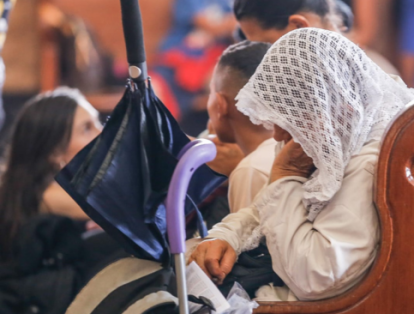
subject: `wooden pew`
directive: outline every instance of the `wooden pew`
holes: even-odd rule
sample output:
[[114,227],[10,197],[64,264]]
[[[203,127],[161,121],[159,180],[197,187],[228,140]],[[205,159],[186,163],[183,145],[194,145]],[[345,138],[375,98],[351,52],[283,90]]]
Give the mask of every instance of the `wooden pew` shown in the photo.
[[412,286],[414,282],[414,101],[391,123],[383,140],[376,173],[375,201],[378,211],[381,227],[381,238],[379,254],[375,263],[363,282],[343,295],[328,300],[313,302],[263,302],[254,313],[291,314],[295,313],[322,314],[334,314],[338,313],[355,314],[405,314],[414,313],[414,294]]

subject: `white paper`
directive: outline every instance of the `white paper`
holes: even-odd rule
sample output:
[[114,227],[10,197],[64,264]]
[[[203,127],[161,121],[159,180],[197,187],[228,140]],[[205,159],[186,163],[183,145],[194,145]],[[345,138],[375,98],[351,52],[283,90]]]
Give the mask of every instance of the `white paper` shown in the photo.
[[[202,296],[208,298],[214,305],[216,309],[215,313],[219,314],[230,308],[229,304],[222,294],[215,285],[195,262],[192,262],[186,269],[186,275],[188,294],[198,297]],[[189,305],[190,309],[190,313],[192,313],[200,308],[201,306],[190,302]]]

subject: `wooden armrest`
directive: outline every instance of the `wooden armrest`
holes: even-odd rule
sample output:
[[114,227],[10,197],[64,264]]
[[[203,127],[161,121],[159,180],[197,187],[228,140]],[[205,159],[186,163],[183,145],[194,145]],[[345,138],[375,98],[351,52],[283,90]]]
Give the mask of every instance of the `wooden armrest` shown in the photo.
[[369,313],[378,314],[393,314],[414,313],[414,297],[411,287],[414,279],[414,141],[414,102],[394,119],[390,125],[383,139],[376,173],[375,200],[378,211],[381,229],[381,238],[379,254],[375,263],[365,279],[356,287],[341,296],[323,301],[311,302],[262,302],[255,313],[271,313],[276,314],[299,313],[330,313],[365,314]]

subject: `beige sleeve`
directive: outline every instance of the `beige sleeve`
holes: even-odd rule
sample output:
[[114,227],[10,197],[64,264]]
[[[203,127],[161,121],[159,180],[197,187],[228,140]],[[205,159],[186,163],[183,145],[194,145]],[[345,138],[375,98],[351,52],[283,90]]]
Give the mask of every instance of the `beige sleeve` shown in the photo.
[[259,217],[257,211],[252,207],[242,208],[239,212],[226,216],[221,223],[215,225],[208,233],[208,238],[215,238],[223,240],[227,242],[231,245],[238,255],[242,252],[252,249],[258,246],[262,235],[260,232]]
[[231,213],[237,213],[240,209],[245,208],[251,205],[254,199],[261,189],[267,184],[269,179],[267,175],[260,171],[251,167],[242,167],[234,170],[229,179],[229,186],[228,199]]

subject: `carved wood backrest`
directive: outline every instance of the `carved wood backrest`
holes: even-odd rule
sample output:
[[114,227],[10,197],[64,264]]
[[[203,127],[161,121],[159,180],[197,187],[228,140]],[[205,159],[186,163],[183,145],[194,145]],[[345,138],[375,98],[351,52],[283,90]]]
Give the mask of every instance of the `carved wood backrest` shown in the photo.
[[390,125],[383,139],[376,173],[375,200],[381,224],[381,238],[379,254],[376,261],[371,270],[363,282],[343,295],[329,300],[310,302],[263,302],[254,313],[272,313],[276,314],[299,313],[331,313],[364,314],[368,313],[385,314],[414,313],[414,292],[412,288],[414,281],[414,102],[394,119]]

